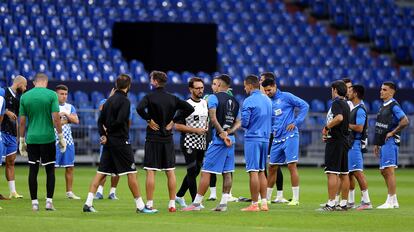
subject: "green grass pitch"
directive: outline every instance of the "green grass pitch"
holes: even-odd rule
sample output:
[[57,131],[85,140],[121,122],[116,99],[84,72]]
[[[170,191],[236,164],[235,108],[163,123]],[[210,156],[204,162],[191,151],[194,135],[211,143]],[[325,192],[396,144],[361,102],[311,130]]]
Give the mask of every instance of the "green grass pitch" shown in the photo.
[[[18,167],[16,171],[17,189],[19,193],[24,195],[24,199],[5,201],[0,201],[0,232],[6,232],[89,231],[93,232],[116,231],[195,231],[199,232],[226,231],[332,231],[414,231],[414,192],[413,169],[397,169],[397,189],[400,209],[392,210],[374,210],[359,212],[354,210],[346,212],[315,212],[316,208],[327,199],[326,178],[321,168],[300,168],[300,207],[290,207],[286,205],[270,205],[270,211],[253,213],[239,211],[249,203],[229,203],[229,208],[227,212],[221,213],[209,211],[218,202],[204,202],[206,209],[200,212],[184,212],[168,213],[167,206],[168,202],[166,180],[165,173],[157,173],[157,181],[154,205],[160,212],[155,215],[144,215],[135,213],[135,206],[127,186],[126,178],[122,176],[117,193],[120,200],[116,201],[106,200],[93,201],[95,206],[99,213],[95,214],[86,214],[81,212],[90,182],[95,173],[96,168],[80,167],[75,169],[74,191],[83,200],[69,200],[65,198],[65,186],[63,169],[57,169],[56,188],[54,202],[57,211],[53,212],[44,211],[45,181],[44,170],[39,171],[39,196],[41,208],[40,212],[32,212],[27,182],[28,167]],[[370,169],[366,171],[371,199],[375,207],[383,203],[386,197],[386,190],[384,182],[377,169]],[[238,168],[234,175],[233,196],[249,196],[248,183],[248,176],[242,168]],[[287,169],[283,168],[285,182],[284,186],[286,198],[291,198],[289,175]],[[8,196],[8,187],[4,177],[4,166],[0,170],[3,175],[0,182],[0,193]],[[144,180],[145,176],[144,171],[139,170],[139,183],[145,200]],[[184,168],[177,168],[177,180],[180,184],[185,171]],[[360,193],[357,189],[356,202],[360,201]],[[107,196],[109,189],[107,184],[104,195]],[[190,196],[186,195],[187,204],[190,200]],[[221,185],[221,176],[217,185]]]

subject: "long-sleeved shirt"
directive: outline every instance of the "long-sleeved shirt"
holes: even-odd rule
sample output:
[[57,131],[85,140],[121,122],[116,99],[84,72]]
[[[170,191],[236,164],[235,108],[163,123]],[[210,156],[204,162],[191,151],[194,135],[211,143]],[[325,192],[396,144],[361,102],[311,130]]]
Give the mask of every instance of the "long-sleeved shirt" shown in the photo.
[[98,120],[98,127],[100,135],[107,135],[107,141],[106,145],[112,145],[129,144],[128,140],[129,138],[129,124],[130,106],[130,102],[125,92],[117,90],[104,104]]
[[245,140],[251,140],[255,141],[268,142],[270,137],[271,129],[272,104],[269,98],[258,90],[254,90],[249,97],[244,100],[241,113],[241,126],[246,129],[245,134]]
[[[298,133],[298,127],[304,120],[309,110],[309,106],[307,102],[296,96],[290,93],[277,90],[276,94],[271,98],[272,104],[272,131],[274,135],[274,141],[281,142],[293,136]],[[291,131],[287,131],[287,126],[293,123],[295,126],[294,130]],[[295,118],[295,109],[296,107],[300,110]]]
[[172,121],[175,123],[179,121],[185,120],[190,114],[194,112],[194,108],[190,104],[167,92],[166,92],[164,88],[156,88],[155,90],[145,96],[138,105],[137,109],[137,113],[145,120],[152,120],[159,125],[160,130],[154,131],[148,126],[146,130],[146,140],[156,142],[172,142],[172,130],[166,130],[166,126]]

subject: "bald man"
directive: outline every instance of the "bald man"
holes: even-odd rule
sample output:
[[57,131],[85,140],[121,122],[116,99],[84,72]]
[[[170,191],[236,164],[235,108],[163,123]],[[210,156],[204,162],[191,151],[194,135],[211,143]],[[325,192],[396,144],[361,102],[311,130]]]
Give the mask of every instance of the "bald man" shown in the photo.
[[27,81],[25,77],[19,75],[14,78],[12,86],[8,87],[5,91],[5,97],[4,95],[5,105],[6,110],[1,126],[1,136],[4,146],[1,155],[5,157],[5,172],[6,178],[8,182],[10,193],[10,198],[23,198],[23,196],[18,194],[16,190],[15,183],[15,162],[17,150],[17,129],[18,125],[17,120],[17,116],[19,113],[20,96],[26,91]]

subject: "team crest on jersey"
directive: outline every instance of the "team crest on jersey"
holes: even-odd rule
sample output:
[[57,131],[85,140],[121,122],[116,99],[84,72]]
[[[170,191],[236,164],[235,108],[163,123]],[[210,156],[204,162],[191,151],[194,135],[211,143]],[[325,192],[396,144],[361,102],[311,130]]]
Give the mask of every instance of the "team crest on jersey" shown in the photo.
[[192,153],[193,150],[190,148],[188,148],[187,151],[187,153],[190,153],[188,154]]

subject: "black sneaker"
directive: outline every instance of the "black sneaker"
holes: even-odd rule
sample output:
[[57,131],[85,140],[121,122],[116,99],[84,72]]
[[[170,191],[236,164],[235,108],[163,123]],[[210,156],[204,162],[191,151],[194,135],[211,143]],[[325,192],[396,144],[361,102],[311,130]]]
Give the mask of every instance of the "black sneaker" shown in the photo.
[[243,197],[239,197],[239,202],[250,202],[253,201],[249,198]]
[[336,211],[336,207],[334,206],[330,206],[327,204],[323,207],[315,210],[318,211],[325,211],[323,212],[328,211]]
[[83,207],[83,212],[93,213],[97,213],[97,212],[94,208],[93,206],[89,206],[85,204]]
[[336,209],[336,211],[347,211],[348,209],[347,205],[343,206],[339,206],[339,205],[335,207]]

